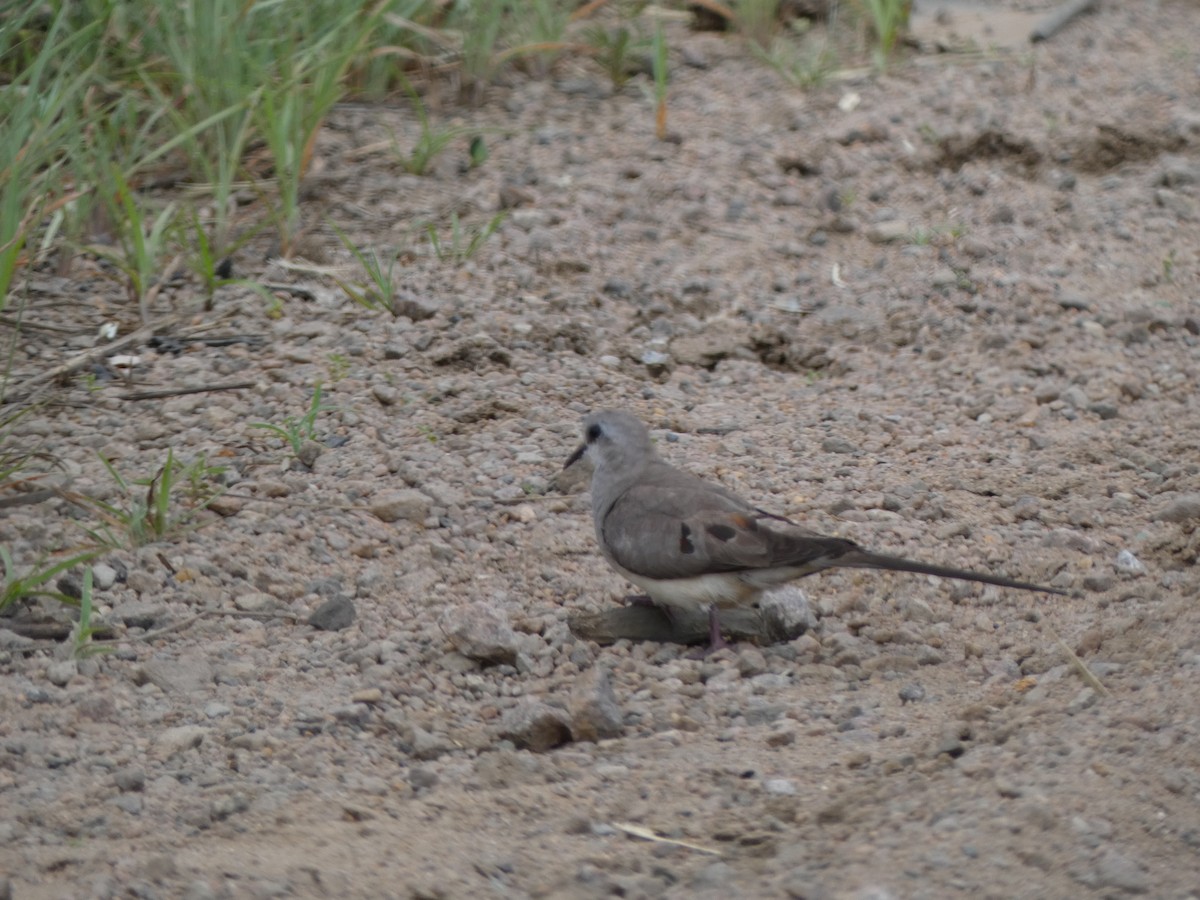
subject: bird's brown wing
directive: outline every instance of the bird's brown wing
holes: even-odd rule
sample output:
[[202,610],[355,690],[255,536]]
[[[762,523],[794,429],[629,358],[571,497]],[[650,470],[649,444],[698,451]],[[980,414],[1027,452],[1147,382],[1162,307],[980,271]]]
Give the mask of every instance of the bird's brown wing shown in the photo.
[[824,537],[795,526],[771,527],[776,517],[753,508],[732,493],[680,471],[666,468],[628,488],[604,513],[601,523],[603,542],[616,563],[631,573],[654,579],[673,579],[774,567],[825,568],[841,556],[858,549],[852,542]]

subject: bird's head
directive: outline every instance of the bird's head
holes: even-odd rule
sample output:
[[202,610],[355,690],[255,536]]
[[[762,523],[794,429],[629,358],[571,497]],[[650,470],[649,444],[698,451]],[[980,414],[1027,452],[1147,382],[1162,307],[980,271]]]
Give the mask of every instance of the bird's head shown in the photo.
[[586,455],[592,463],[595,471],[615,474],[638,469],[647,462],[657,458],[648,430],[638,418],[625,411],[611,410],[591,413],[583,419],[584,444],[578,447],[564,465],[564,470]]

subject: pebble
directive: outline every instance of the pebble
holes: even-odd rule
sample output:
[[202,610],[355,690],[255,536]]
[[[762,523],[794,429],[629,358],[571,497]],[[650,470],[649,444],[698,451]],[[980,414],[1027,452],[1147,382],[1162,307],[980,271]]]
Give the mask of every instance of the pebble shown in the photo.
[[1068,704],[1066,708],[1068,715],[1075,715],[1094,706],[1099,698],[1095,690],[1090,687],[1083,687]]
[[48,681],[59,687],[65,687],[78,672],[78,665],[75,658],[51,662],[47,665],[45,674]]
[[198,693],[208,688],[214,682],[214,672],[208,661],[199,655],[189,654],[185,656],[170,658],[155,657],[130,672],[137,684],[151,683],[168,693]]
[[470,604],[462,604],[448,607],[438,619],[439,627],[460,654],[468,658],[488,664],[502,664],[515,665],[520,651],[520,644],[506,613],[495,602],[482,601]]
[[369,504],[369,511],[383,522],[392,523],[399,521],[422,522],[430,515],[431,499],[419,490],[413,489],[385,490]]
[[1112,888],[1132,894],[1143,894],[1151,889],[1152,883],[1145,868],[1129,857],[1117,851],[1111,849],[1104,852],[1096,864],[1088,880],[1097,887]]
[[866,237],[874,243],[881,244],[908,239],[911,232],[910,224],[903,220],[889,220],[870,224],[866,230]]
[[113,774],[114,783],[122,792],[139,792],[144,789],[146,781],[145,771],[141,767],[131,766],[117,769]]
[[314,440],[305,440],[300,446],[296,454],[296,459],[306,468],[311,469],[318,459],[325,451],[325,446]]
[[764,790],[768,795],[785,796],[795,796],[798,792],[795,784],[792,780],[784,778],[772,778],[764,780],[763,785]]
[[93,584],[96,590],[103,591],[107,591],[116,583],[118,575],[117,570],[110,566],[104,563],[98,563],[92,566]]
[[428,731],[418,726],[413,726],[411,730],[410,749],[413,756],[421,760],[433,760],[443,755],[451,749],[451,743],[442,735]]
[[167,760],[187,750],[199,747],[210,732],[208,728],[196,725],[184,725],[166,729],[159,733],[153,741],[155,754],[160,759]]
[[595,666],[580,677],[572,688],[569,707],[571,733],[575,741],[594,741],[620,736],[624,731],[624,718],[607,669],[603,666]]
[[439,782],[439,777],[437,773],[428,767],[417,766],[411,769],[408,775],[408,782],[414,790],[428,790],[436,786]]
[[129,628],[152,629],[169,617],[169,610],[167,606],[160,602],[149,600],[135,600],[120,603],[113,608],[112,614]]
[[899,690],[898,695],[902,705],[912,702],[918,702],[925,699],[926,692],[923,686],[917,683],[911,683],[906,685]]
[[240,594],[234,598],[234,605],[237,609],[248,612],[262,612],[272,610],[277,606],[276,599],[269,594],[258,592]]
[[1124,549],[1118,552],[1114,562],[1114,567],[1119,574],[1125,575],[1136,576],[1146,574],[1147,568],[1131,551]]
[[1182,494],[1173,500],[1157,514],[1156,518],[1160,521],[1175,523],[1181,523],[1200,518],[1200,493]]
[[307,623],[311,626],[323,631],[339,631],[347,628],[355,621],[356,611],[353,602],[346,597],[333,597],[323,603],[309,616]]
[[568,715],[562,710],[530,697],[521,697],[513,708],[504,713],[500,725],[500,734],[518,747],[536,752],[544,752],[569,742],[572,738]]

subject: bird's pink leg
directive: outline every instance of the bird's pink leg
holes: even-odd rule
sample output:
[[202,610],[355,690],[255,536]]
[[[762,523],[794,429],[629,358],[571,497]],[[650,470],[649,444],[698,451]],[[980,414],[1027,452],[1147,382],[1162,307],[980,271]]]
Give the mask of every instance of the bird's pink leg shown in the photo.
[[721,632],[719,614],[715,604],[709,607],[709,637],[710,645],[708,649],[708,653],[712,653],[724,648],[731,646],[724,639]]

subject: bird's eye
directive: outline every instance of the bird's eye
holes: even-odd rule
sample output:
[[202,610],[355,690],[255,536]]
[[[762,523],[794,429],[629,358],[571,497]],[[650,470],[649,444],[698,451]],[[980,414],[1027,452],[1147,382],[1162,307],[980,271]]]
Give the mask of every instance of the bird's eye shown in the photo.
[[597,424],[592,424],[587,428],[585,436],[587,443],[591,444],[598,440],[602,433],[600,426]]

